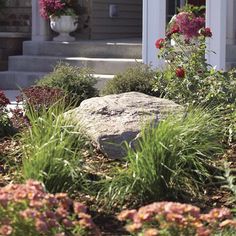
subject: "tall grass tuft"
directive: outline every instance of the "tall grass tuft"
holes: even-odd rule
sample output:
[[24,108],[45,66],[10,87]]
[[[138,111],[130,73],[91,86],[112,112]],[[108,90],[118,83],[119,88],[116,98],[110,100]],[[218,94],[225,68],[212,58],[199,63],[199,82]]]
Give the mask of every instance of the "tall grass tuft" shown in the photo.
[[178,194],[183,194],[187,193],[195,195],[201,190],[203,186],[211,177],[211,162],[215,156],[223,152],[222,140],[223,134],[218,118],[214,112],[210,112],[205,109],[196,108],[198,109],[192,109],[187,113],[170,116],[165,120],[159,123],[158,127],[146,126],[142,131],[138,146],[138,150],[135,151],[128,147],[128,154],[126,158],[127,163],[127,167],[118,170],[112,180],[105,182],[102,194],[108,197],[110,203],[116,203],[128,200],[134,203],[134,199],[140,202],[158,201],[169,197],[174,198]]
[[54,192],[71,191],[79,186],[82,186],[84,175],[83,177],[82,164],[82,151],[85,146],[86,138],[78,131],[74,132],[74,127],[67,121],[63,115],[65,105],[60,101],[47,109],[40,111],[40,115],[32,109],[27,115],[29,119],[31,126],[28,130],[21,135],[20,140],[22,145],[23,161],[23,175],[25,179],[32,179],[42,181],[49,192]]

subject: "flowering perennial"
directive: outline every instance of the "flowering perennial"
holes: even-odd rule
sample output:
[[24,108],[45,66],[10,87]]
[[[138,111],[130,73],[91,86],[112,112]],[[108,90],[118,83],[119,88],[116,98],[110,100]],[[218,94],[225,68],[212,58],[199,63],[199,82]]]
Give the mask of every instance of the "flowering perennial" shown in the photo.
[[22,91],[21,95],[17,97],[17,102],[23,102],[24,105],[29,106],[33,108],[37,111],[39,111],[42,109],[47,109],[61,99],[65,97],[65,95],[64,91],[58,88],[52,88],[44,86],[34,86],[22,90]]
[[199,30],[205,26],[205,19],[202,17],[197,17],[192,13],[184,12],[182,12],[178,14],[174,20],[174,25],[172,29],[172,31],[179,29],[179,32],[184,36],[186,40],[188,40],[199,35]]
[[236,231],[236,221],[231,219],[232,217],[229,209],[225,208],[215,209],[206,214],[201,214],[199,208],[188,204],[184,204],[171,202],[158,202],[160,203],[155,203],[142,207],[138,210],[126,210],[122,212],[117,216],[120,221],[127,221],[126,229],[131,233],[135,235],[153,236],[158,235],[168,235],[175,236],[179,235],[186,236],[194,235],[201,236],[209,236],[218,231],[216,230],[233,227]]
[[61,235],[86,235],[91,232],[95,235],[100,235],[94,224],[91,218],[91,216],[86,213],[86,207],[82,204],[78,202],[73,202],[65,193],[51,194],[45,192],[42,184],[36,181],[29,180],[24,184],[12,184],[2,188],[0,188],[0,235],[21,235],[22,232],[28,233],[28,235]]
[[74,14],[75,16],[75,12],[73,12],[73,1],[71,0],[39,0],[40,8],[40,14],[43,18],[47,19],[51,16],[60,16],[66,14]]

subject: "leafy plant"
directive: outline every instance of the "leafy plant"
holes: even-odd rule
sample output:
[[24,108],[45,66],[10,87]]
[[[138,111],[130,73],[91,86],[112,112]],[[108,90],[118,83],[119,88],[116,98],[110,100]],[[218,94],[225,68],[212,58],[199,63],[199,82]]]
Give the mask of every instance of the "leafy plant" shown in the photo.
[[86,214],[86,207],[82,204],[71,199],[65,193],[51,194],[47,193],[41,183],[36,181],[29,180],[24,184],[11,184],[4,187],[0,188],[0,193],[1,197],[0,202],[0,235],[9,235],[18,236],[22,235],[35,236],[58,235],[86,235],[90,234],[95,235],[99,235],[99,231],[95,226],[90,215]]
[[78,8],[77,5],[78,5],[77,1],[73,0],[41,0],[39,1],[40,7],[40,14],[43,18],[47,19],[52,16],[56,16],[59,17],[63,15],[69,15],[76,16],[76,9]]
[[145,236],[147,235],[158,236],[156,235],[165,236],[192,236],[196,235],[200,236],[203,235],[207,236],[214,235],[229,235],[233,236],[233,234],[224,234],[224,232],[227,233],[231,230],[235,233],[236,227],[236,221],[231,219],[232,217],[230,210],[226,208],[213,208],[210,212],[205,214],[201,214],[199,208],[188,204],[184,204],[171,202],[158,202],[148,205],[142,207],[137,210],[126,210],[121,212],[118,216],[119,220],[127,222],[126,229],[133,235]]
[[184,6],[178,9],[179,14],[181,12],[187,12],[192,13],[196,16],[204,16],[206,8],[204,5],[200,6],[196,6],[191,4],[185,4]]
[[3,138],[5,136],[11,135],[15,133],[15,131],[12,126],[11,122],[8,115],[9,111],[7,109],[7,105],[11,103],[10,102],[9,99],[5,96],[4,92],[0,90],[0,138]]
[[41,181],[45,184],[46,189],[51,192],[70,191],[76,188],[83,188],[84,174],[82,170],[82,152],[85,147],[86,138],[79,131],[75,132],[74,130],[74,126],[62,115],[64,111],[64,106],[62,100],[52,106],[47,110],[45,109],[41,111],[40,116],[33,109],[30,113],[26,114],[29,120],[31,125],[28,129],[28,131],[21,134],[20,141],[22,145],[23,165],[23,175],[25,179],[33,179]]
[[218,107],[218,109],[221,113],[222,118],[225,118],[223,125],[227,134],[231,125],[233,112],[236,110],[236,86],[235,71],[226,72],[218,71],[208,65],[205,58],[206,48],[206,38],[212,36],[211,29],[203,27],[204,23],[204,17],[196,17],[193,13],[185,12],[180,12],[170,23],[167,29],[166,38],[157,40],[156,46],[159,50],[159,57],[163,59],[167,62],[166,70],[157,73],[154,90],[161,92],[161,96],[175,101],[180,104],[189,105],[196,105],[213,107]]
[[81,68],[74,66],[72,66],[67,63],[58,63],[60,64],[56,65],[53,72],[45,76],[45,77],[38,81],[37,85],[42,86],[58,88],[63,89],[66,94],[72,100],[78,105],[84,100],[95,96],[98,94],[97,89],[94,88],[95,83],[96,85],[96,80],[92,75],[89,69],[87,68]]
[[23,107],[26,113],[28,113],[32,110],[38,113],[39,115],[41,111],[43,111],[48,110],[52,105],[56,103],[60,100],[64,100],[65,104],[63,105],[67,106],[66,102],[67,102],[66,96],[63,90],[59,88],[53,88],[45,86],[33,86],[22,90],[20,95],[17,98],[17,102],[22,104]]
[[104,194],[111,204],[118,203],[125,201],[129,203],[153,201],[160,200],[169,197],[174,198],[180,194],[183,197],[187,193],[195,196],[201,193],[205,183],[211,179],[211,163],[214,159],[214,156],[223,152],[223,148],[221,142],[223,136],[222,132],[221,123],[215,114],[205,109],[198,108],[191,110],[185,114],[180,114],[168,117],[166,120],[160,122],[157,127],[147,126],[142,132],[136,150],[134,150],[128,147],[128,154],[126,158],[127,163],[127,167],[116,170],[112,180],[105,181]]
[[137,63],[135,67],[132,67],[126,70],[124,73],[116,75],[113,79],[107,82],[105,86],[101,92],[102,95],[115,94],[134,91],[140,92],[151,95],[157,96],[159,92],[154,92],[153,89],[154,80],[156,72],[148,66],[144,64],[138,63]]

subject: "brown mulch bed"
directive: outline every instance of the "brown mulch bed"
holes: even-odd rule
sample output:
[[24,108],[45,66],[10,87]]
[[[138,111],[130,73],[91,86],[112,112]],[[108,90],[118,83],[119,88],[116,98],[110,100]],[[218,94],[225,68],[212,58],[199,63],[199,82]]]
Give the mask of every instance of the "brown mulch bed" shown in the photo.
[[[123,224],[116,219],[117,210],[108,211],[104,208],[99,206],[94,196],[85,195],[81,193],[76,193],[75,198],[87,205],[96,225],[100,228],[102,235],[112,236],[129,235],[123,227]],[[0,141],[0,187],[4,186],[10,183],[19,181],[20,176],[18,167],[21,165],[21,157],[19,153],[20,146],[19,142],[12,138],[6,138],[1,140]],[[109,160],[96,150],[89,150],[91,151],[84,150],[84,157],[86,161],[86,170],[91,174],[92,178],[97,178],[104,177],[109,178],[111,169],[115,167],[122,167],[125,163]],[[228,200],[230,199],[231,195],[230,191],[219,186],[215,185],[216,186],[209,186],[201,200],[198,199],[188,202],[198,206],[206,211],[210,208],[215,207],[222,207],[220,206],[232,207],[232,204]],[[230,163],[230,168],[236,168],[236,144],[233,144],[227,151],[223,158]]]

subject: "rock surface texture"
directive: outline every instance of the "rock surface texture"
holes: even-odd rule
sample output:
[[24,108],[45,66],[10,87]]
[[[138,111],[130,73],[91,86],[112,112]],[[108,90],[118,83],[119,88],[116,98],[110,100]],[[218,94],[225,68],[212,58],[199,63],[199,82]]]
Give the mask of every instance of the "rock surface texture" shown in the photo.
[[126,155],[125,146],[125,142],[130,144],[136,139],[145,123],[152,121],[156,124],[170,113],[173,113],[180,109],[181,107],[172,101],[151,96],[136,92],[130,92],[121,94],[104,96],[105,97],[96,97],[88,99],[82,102],[78,108],[72,110],[67,113],[74,122],[78,123],[94,144],[109,158],[115,159],[124,157]]

